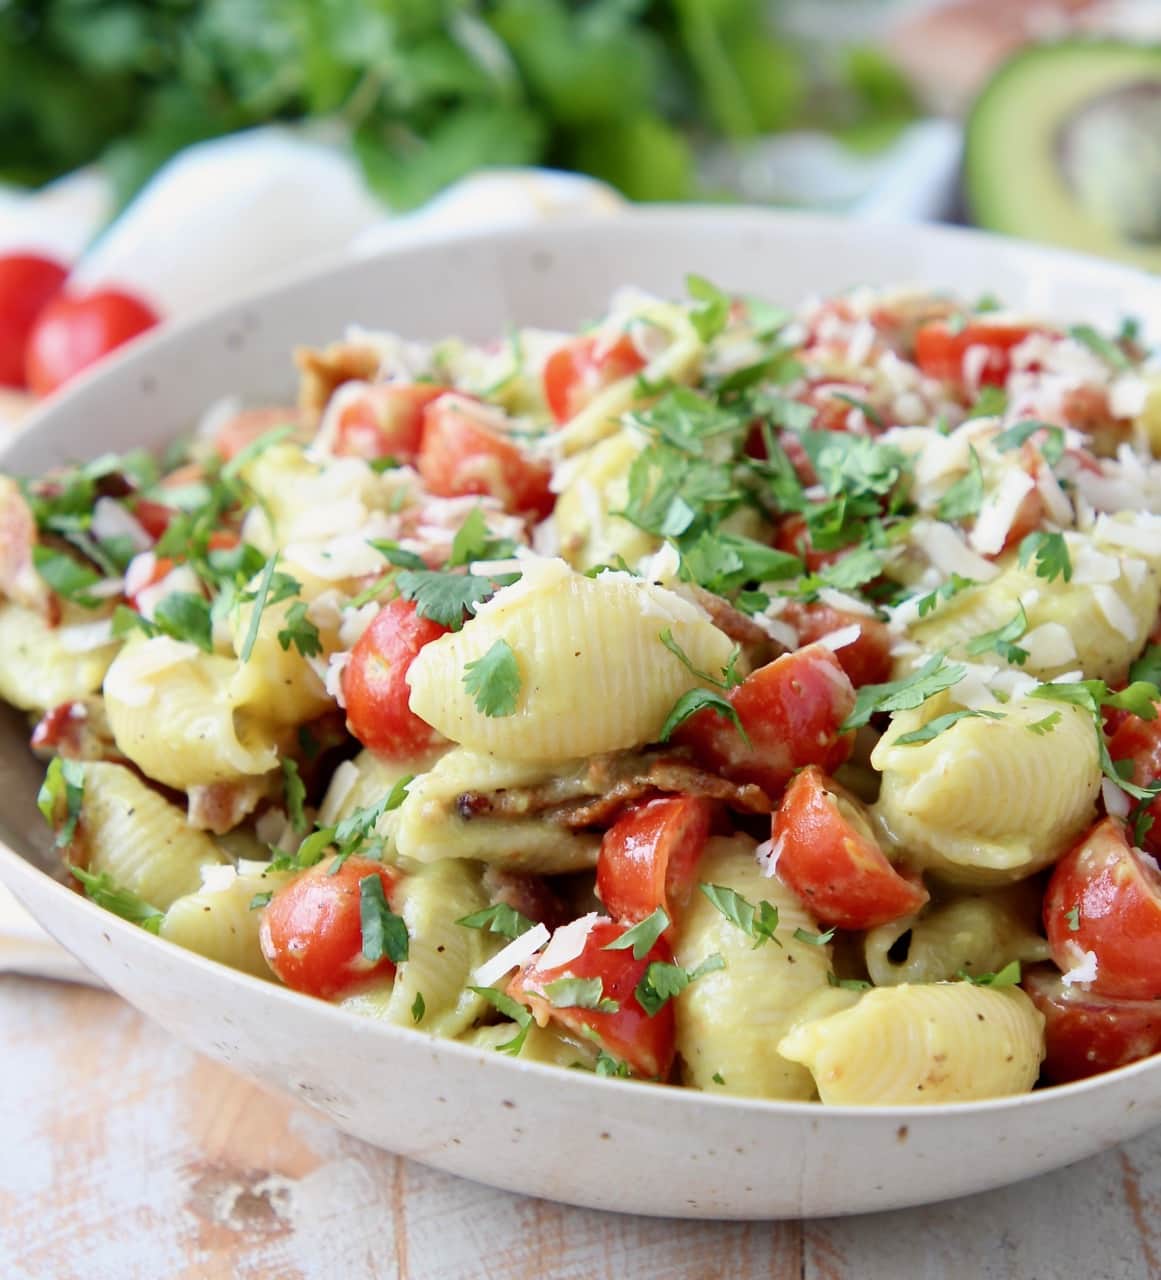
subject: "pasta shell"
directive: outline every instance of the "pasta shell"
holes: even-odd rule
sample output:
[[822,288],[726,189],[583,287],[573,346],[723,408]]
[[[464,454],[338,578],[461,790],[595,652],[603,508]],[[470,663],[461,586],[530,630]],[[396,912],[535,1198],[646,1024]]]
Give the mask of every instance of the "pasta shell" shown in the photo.
[[99,690],[103,679],[118,650],[118,641],[80,652],[67,648],[69,626],[102,621],[97,614],[68,610],[60,627],[50,627],[41,614],[10,602],[0,603],[0,698],[21,709],[43,711],[62,704],[83,699]]
[[255,895],[276,891],[293,877],[291,872],[260,871],[237,876],[221,889],[207,887],[176,899],[167,911],[159,932],[162,937],[199,954],[260,978],[271,978],[272,974],[260,948],[259,933],[262,909],[250,907]]

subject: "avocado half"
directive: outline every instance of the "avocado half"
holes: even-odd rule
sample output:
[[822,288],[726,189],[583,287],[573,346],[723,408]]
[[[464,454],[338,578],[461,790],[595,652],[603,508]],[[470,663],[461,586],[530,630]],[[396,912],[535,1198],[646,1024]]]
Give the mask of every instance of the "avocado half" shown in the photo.
[[1161,271],[1161,47],[1110,41],[1074,40],[1028,47],[1003,66],[977,100],[967,123],[963,190],[974,220],[983,228],[1114,257],[1154,271]]

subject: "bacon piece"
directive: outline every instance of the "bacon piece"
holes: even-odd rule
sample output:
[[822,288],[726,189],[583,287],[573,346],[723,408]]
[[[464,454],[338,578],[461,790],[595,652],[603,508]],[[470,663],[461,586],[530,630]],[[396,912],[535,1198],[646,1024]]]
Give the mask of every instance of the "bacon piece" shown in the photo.
[[61,704],[48,710],[34,728],[30,742],[33,751],[47,755],[59,755],[67,759],[124,762],[125,758],[118,749],[106,716],[102,698],[95,697]]
[[746,657],[754,667],[762,666],[785,652],[784,647],[776,642],[751,618],[714,593],[697,585],[678,587],[679,593],[685,594],[705,610],[716,627],[742,647]]
[[294,360],[300,372],[298,403],[305,420],[313,426],[317,423],[334,391],[346,382],[355,380],[372,381],[378,373],[380,365],[380,355],[374,348],[365,344],[339,341],[320,349],[300,347],[294,351]]
[[268,779],[259,777],[236,781],[224,781],[192,786],[188,790],[188,821],[192,827],[222,835],[232,830],[253,812],[260,802],[267,797],[270,787]]
[[534,922],[543,923],[552,931],[572,918],[569,909],[553,890],[544,876],[508,870],[494,865],[486,865],[482,877],[482,885],[491,905],[503,903]]

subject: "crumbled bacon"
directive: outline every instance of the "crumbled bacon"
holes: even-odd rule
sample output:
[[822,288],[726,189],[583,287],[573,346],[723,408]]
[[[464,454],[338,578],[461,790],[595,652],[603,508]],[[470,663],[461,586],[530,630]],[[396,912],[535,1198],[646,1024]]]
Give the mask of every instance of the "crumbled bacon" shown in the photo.
[[192,827],[222,835],[232,830],[251,814],[269,792],[269,781],[260,777],[236,781],[224,781],[192,786],[188,790],[188,821]]
[[91,698],[64,703],[48,710],[34,728],[30,742],[33,751],[59,755],[67,759],[123,762],[124,758],[117,746],[105,714],[102,698]]
[[380,365],[380,355],[372,346],[340,340],[321,349],[300,347],[295,350],[294,358],[300,372],[298,400],[299,407],[306,421],[313,425],[317,423],[334,391],[344,383],[355,380],[370,381],[377,376]]
[[489,864],[483,871],[482,886],[491,905],[505,904],[534,922],[543,923],[552,931],[572,918],[568,909],[543,876],[529,873],[508,870]]

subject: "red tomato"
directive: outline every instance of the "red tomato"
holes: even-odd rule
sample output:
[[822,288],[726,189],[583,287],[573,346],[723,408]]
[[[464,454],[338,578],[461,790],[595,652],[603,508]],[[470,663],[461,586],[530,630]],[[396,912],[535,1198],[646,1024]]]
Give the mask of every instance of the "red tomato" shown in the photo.
[[46,306],[38,318],[28,340],[25,369],[28,387],[37,395],[46,396],[110,352],[159,323],[159,316],[148,304],[130,294],[116,289],[100,289],[87,294],[62,294]]
[[674,908],[682,906],[689,900],[694,873],[709,834],[714,804],[704,797],[676,796],[653,799],[626,812],[603,836],[597,867],[596,893],[609,912],[620,921],[638,922],[661,906],[671,921],[675,919]]
[[1042,1069],[1045,1078],[1053,1083],[1067,1083],[1121,1067],[1161,1051],[1161,1002],[1101,996],[1066,986],[1059,974],[1047,968],[1038,968],[1025,973],[1022,985],[1045,1018],[1046,1056]]
[[[553,1020],[574,1033],[593,1038],[613,1056],[627,1063],[636,1076],[666,1079],[675,1055],[675,1022],[671,1000],[650,1017],[636,999],[635,990],[651,963],[673,963],[670,945],[661,937],[641,960],[634,959],[632,948],[617,950],[603,949],[625,933],[628,927],[596,915],[563,927],[569,929],[589,927],[579,954],[561,964],[545,966],[540,957],[533,957],[510,980],[506,993],[530,1008],[541,1027]],[[601,998],[616,1002],[616,1011],[605,1012],[577,1007],[560,1007],[552,1003],[550,985],[560,979],[601,979]],[[552,941],[545,950],[551,960]]]
[[360,457],[369,460],[391,457],[403,463],[413,463],[420,449],[426,406],[447,392],[447,387],[431,383],[385,383],[365,385],[357,396],[346,393],[337,417],[333,450],[336,455]]
[[846,549],[836,549],[820,551],[814,549],[809,529],[805,517],[797,513],[783,518],[778,522],[774,544],[778,549],[799,557],[803,560],[808,571],[814,573],[842,558]]
[[546,516],[555,502],[549,488],[551,469],[548,464],[526,456],[514,441],[503,434],[494,410],[458,394],[444,394],[425,410],[423,438],[416,465],[427,488],[436,496],[490,495],[498,499],[508,511]]
[[291,407],[268,406],[243,410],[224,421],[214,436],[214,449],[225,460],[231,460],[251,444],[269,432],[286,425],[296,426],[299,421],[298,409]]
[[938,322],[923,326],[916,334],[916,362],[925,375],[942,381],[964,385],[964,356],[970,347],[985,347],[989,355],[978,376],[978,384],[1001,386],[1005,383],[1011,366],[1010,352],[1033,332],[1031,326],[981,323],[968,324],[960,332],[954,332],[944,323]]
[[839,732],[839,727],[854,707],[855,691],[834,654],[816,643],[779,658],[752,673],[727,695],[748,735],[749,746],[729,720],[709,710],[699,712],[678,729],[675,739],[691,746],[702,761],[734,782],[758,784],[774,800],[798,768],[814,763],[830,774],[851,755],[854,734]]
[[165,533],[171,521],[177,514],[176,509],[149,499],[138,499],[133,505],[131,513],[155,542]]
[[36,254],[0,254],[0,386],[21,388],[25,386],[25,352],[29,336],[40,313],[61,288],[67,275],[66,269],[57,262]]
[[637,350],[627,334],[620,334],[611,342],[597,335],[579,337],[556,349],[545,363],[543,374],[545,399],[557,423],[567,422],[582,410],[606,387],[619,380],[634,375],[645,367],[646,361]]
[[921,883],[900,874],[883,854],[866,815],[866,807],[816,767],[810,765],[793,779],[772,821],[772,841],[777,854],[776,873],[825,925],[854,930],[869,929],[917,912],[930,898]]
[[397,598],[383,607],[356,643],[340,678],[350,732],[365,746],[384,758],[410,759],[426,751],[442,740],[439,734],[410,710],[407,671],[419,651],[449,630],[430,619],[418,617],[414,603]]
[[[1109,739],[1109,752],[1113,761],[1132,760],[1133,768],[1130,780],[1138,786],[1147,786],[1161,778],[1161,704],[1157,704],[1158,717],[1151,721],[1146,721],[1136,716],[1126,715]],[[1161,854],[1161,794],[1148,805],[1148,812],[1154,822],[1143,837],[1142,848],[1155,855]]]
[[395,884],[395,872],[367,858],[350,857],[331,875],[332,859],[326,858],[277,891],[263,912],[259,928],[262,951],[272,970],[289,988],[328,999],[373,975],[391,975],[395,966],[386,955],[378,961],[367,961],[362,952],[361,881],[370,874],[379,876],[388,903]]
[[867,403],[871,396],[871,387],[864,385],[837,381],[833,378],[808,379],[806,390],[797,399],[813,408],[817,411],[811,429],[862,435],[876,434],[883,428],[843,396],[848,396]]
[[1130,846],[1123,823],[1106,817],[1056,864],[1044,900],[1044,923],[1053,960],[1064,971],[1074,968],[1090,950],[1097,957],[1096,976],[1091,988],[1097,994],[1134,999],[1161,998],[1161,873]]
[[821,603],[805,604],[790,602],[779,616],[796,628],[801,645],[810,644],[831,633],[856,624],[861,628],[859,638],[835,651],[835,657],[855,687],[889,681],[892,669],[890,653],[891,636],[886,624],[876,618],[842,611]]

